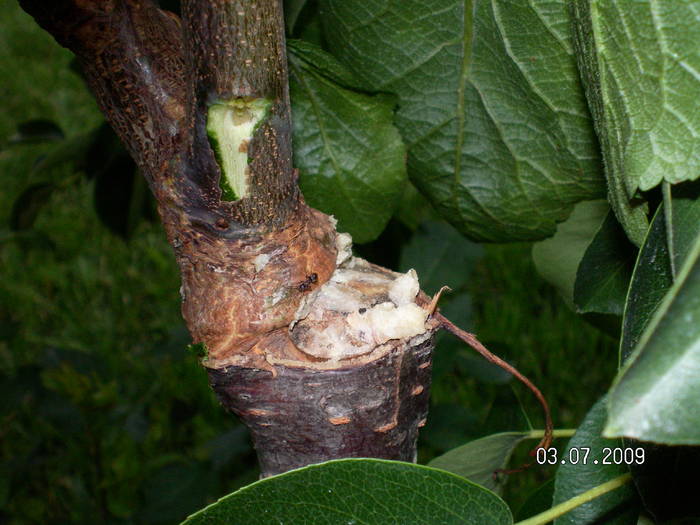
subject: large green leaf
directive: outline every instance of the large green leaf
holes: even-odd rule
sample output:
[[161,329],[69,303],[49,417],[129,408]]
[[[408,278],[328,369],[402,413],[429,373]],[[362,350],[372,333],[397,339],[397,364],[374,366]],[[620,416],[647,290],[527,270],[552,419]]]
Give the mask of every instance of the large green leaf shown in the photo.
[[454,473],[491,490],[500,489],[500,482],[493,476],[497,470],[505,468],[516,446],[529,436],[527,432],[505,432],[484,437],[462,445],[435,458],[428,463],[429,466],[449,471]]
[[578,267],[574,289],[574,302],[579,312],[584,313],[593,312],[621,316],[623,312],[627,291],[631,278],[637,251],[635,247],[628,242],[627,237],[612,213],[609,212],[585,253]]
[[[700,427],[697,423],[697,415],[700,411],[700,381],[697,374],[700,369],[700,231],[700,202],[697,198],[697,186],[693,186],[689,194],[680,189],[677,199],[665,200],[671,209],[658,213],[637,265],[636,274],[629,296],[625,322],[627,326],[621,346],[622,354],[626,353],[633,342],[637,340],[634,351],[618,375],[609,397],[609,420],[604,433],[610,436],[622,436],[668,444],[700,444]],[[641,282],[642,277],[651,273],[656,257],[665,255],[672,274],[675,267],[675,279],[658,306],[661,287],[669,285],[668,270],[657,279]],[[660,234],[657,223],[662,220],[666,221],[666,235]],[[635,319],[631,316],[648,316],[653,312],[650,320]]]
[[658,2],[651,0],[620,0],[613,2],[598,0],[580,0],[579,6],[587,7],[587,12],[578,12],[587,17],[592,31],[586,36],[592,39],[593,56],[582,56],[587,60],[596,61],[597,78],[591,79],[599,88],[595,105],[603,104],[606,129],[600,128],[610,139],[611,157],[615,162],[613,169],[620,170],[615,176],[623,177],[624,186],[629,197],[638,189],[647,190],[656,186],[663,180],[673,183],[695,179],[700,175],[700,159],[695,148],[700,147],[700,117],[695,108],[700,89],[700,56],[697,45],[700,34],[700,12],[695,0],[676,0],[672,2]]
[[533,261],[539,274],[551,284],[555,286],[569,306],[573,308],[574,286],[579,265],[586,251],[602,224],[610,208],[608,203],[602,199],[592,201],[583,201],[577,204],[568,219],[558,225],[554,236],[534,244],[532,250]]
[[[590,489],[626,473],[628,469],[626,465],[602,464],[604,457],[603,448],[622,448],[622,441],[618,439],[605,439],[600,436],[606,417],[605,399],[601,399],[591,409],[569,442],[561,457],[564,462],[557,470],[553,500],[554,505],[564,502]],[[639,512],[639,502],[633,486],[628,485],[577,507],[554,521],[554,525],[635,525]],[[577,458],[579,462],[573,463],[571,458]],[[585,456],[586,462],[582,463]]]
[[317,525],[345,523],[361,523],[367,525],[384,525],[412,523],[426,523],[486,525],[512,525],[512,516],[506,504],[495,494],[464,479],[443,471],[406,463],[365,459],[345,459],[314,465],[256,482],[218,501],[187,519],[185,525],[248,524],[261,525],[287,523],[293,524],[310,523]]
[[690,251],[700,223],[700,182],[682,184],[670,189],[663,205],[658,208],[636,263],[625,306],[622,336],[620,342],[620,363],[624,362],[632,352],[648,322],[674,281],[675,275]]
[[321,0],[322,16],[330,50],[373,89],[397,93],[400,103],[395,121],[409,147],[409,174],[414,184],[427,196],[443,216],[469,237],[482,240],[505,241],[545,238],[554,232],[556,223],[565,219],[576,201],[601,197],[604,192],[603,176],[599,166],[597,147],[573,56],[568,10],[565,2],[513,0],[434,1],[404,0]]
[[339,223],[339,230],[351,233],[357,243],[371,241],[380,234],[399,203],[406,179],[405,147],[397,130],[392,123],[395,101],[393,97],[381,94],[371,95],[353,90],[357,83],[351,74],[331,56],[311,44],[298,41],[290,43],[290,91],[292,101],[295,163],[300,172],[300,184],[306,200],[310,205],[335,216]]
[[577,0],[574,7],[578,37],[582,51],[579,55],[588,97],[591,105],[606,164],[612,203],[630,238],[640,245],[646,228],[642,209],[631,202],[637,190],[649,190],[664,180],[673,183],[694,179],[700,175],[700,160],[696,148],[700,147],[700,114],[694,110],[700,92],[700,56],[697,45],[700,34],[700,12],[694,0],[678,0],[671,2],[658,2],[650,0],[621,0],[614,2],[595,0]]

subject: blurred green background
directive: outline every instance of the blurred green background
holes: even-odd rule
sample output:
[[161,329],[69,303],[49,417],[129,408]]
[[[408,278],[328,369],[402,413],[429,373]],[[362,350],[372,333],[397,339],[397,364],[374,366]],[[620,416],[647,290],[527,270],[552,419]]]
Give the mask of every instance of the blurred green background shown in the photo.
[[[175,523],[197,508],[257,479],[255,459],[245,428],[219,407],[196,356],[186,352],[189,339],[179,313],[179,275],[146,187],[107,127],[78,73],[72,67],[72,55],[60,47],[11,1],[0,2],[0,170],[3,182],[0,201],[0,522],[13,524],[118,523]],[[555,291],[536,274],[527,244],[478,246],[460,237],[451,227],[435,220],[425,202],[409,188],[402,207],[378,241],[355,248],[359,255],[396,269],[416,268],[428,293],[447,283],[455,290],[441,302],[447,315],[529,376],[549,398],[557,428],[575,427],[616,373],[616,342],[585,323],[566,307]],[[436,353],[431,415],[420,439],[420,463],[469,440],[495,432],[542,427],[541,409],[524,388],[446,335],[441,335]],[[552,473],[535,466],[525,473],[510,476],[504,492],[514,510]],[[520,448],[513,464],[526,460],[529,442]]]

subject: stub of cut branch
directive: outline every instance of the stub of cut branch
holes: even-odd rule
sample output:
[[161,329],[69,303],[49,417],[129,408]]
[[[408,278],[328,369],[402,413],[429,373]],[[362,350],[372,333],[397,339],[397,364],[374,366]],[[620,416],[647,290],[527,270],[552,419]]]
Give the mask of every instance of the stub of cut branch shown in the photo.
[[209,371],[210,382],[223,405],[238,415],[250,429],[263,478],[310,464],[345,457],[371,457],[415,462],[418,431],[425,424],[428,410],[433,337],[393,344],[384,355],[376,360],[353,366],[340,366],[332,370],[276,364],[276,375],[257,369],[234,367]]
[[431,358],[438,322],[430,317],[430,299],[420,292],[416,272],[398,274],[351,256],[349,235],[341,234],[336,237],[335,270],[321,286],[313,273],[295,286],[302,297],[286,326],[266,332],[246,351],[237,351],[227,358],[209,356],[207,363],[211,383],[222,404],[240,417],[250,429],[259,458],[263,477],[312,463],[343,457],[375,457],[408,461],[415,461],[418,430],[426,422],[430,387]]

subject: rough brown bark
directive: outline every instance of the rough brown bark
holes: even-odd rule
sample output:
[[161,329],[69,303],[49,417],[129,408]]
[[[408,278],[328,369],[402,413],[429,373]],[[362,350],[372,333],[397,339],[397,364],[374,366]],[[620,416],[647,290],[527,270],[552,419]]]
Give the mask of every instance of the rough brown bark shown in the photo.
[[[183,0],[183,20],[160,10],[152,0],[19,0],[25,10],[78,57],[98,103],[150,183],[169,240],[174,249],[182,275],[182,312],[195,343],[205,344],[212,386],[226,408],[240,415],[252,431],[264,476],[313,462],[342,457],[376,457],[414,461],[418,428],[426,421],[432,337],[438,326],[426,297],[414,290],[408,295],[395,288],[400,276],[344,255],[348,239],[336,233],[333,219],[306,206],[298,189],[291,161],[291,132],[281,0]],[[207,137],[207,109],[220,101],[269,98],[272,108],[247,144],[251,191],[233,202],[222,200],[221,170]],[[401,325],[404,311],[418,321],[387,332],[383,315]],[[332,295],[326,289],[347,298],[323,307]]]

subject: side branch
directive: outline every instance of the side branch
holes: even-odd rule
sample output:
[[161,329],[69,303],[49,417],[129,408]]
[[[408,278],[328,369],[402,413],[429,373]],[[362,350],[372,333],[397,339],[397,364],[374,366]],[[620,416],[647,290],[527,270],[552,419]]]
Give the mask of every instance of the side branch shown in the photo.
[[183,55],[179,20],[174,14],[162,11],[150,0],[20,0],[21,7],[35,18],[39,25],[55,37],[58,43],[75,53],[101,109],[158,195],[157,180],[162,176],[166,164],[177,153],[184,118],[185,91]]

